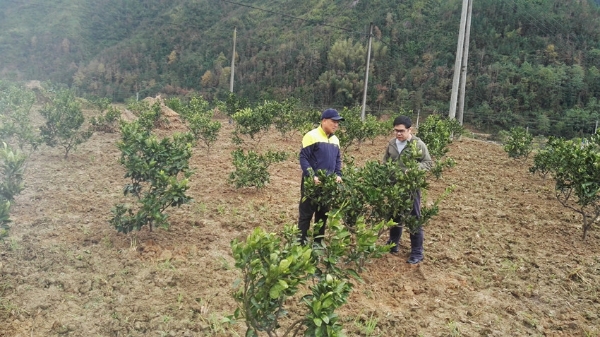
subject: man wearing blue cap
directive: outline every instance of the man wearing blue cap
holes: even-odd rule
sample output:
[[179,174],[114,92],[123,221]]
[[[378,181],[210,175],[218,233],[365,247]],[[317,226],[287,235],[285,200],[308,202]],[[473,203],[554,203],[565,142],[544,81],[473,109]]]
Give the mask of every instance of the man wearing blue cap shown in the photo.
[[326,214],[329,210],[325,207],[321,205],[317,205],[309,198],[303,201],[304,197],[304,179],[311,176],[316,185],[320,183],[318,177],[314,174],[319,170],[324,170],[329,174],[336,174],[336,179],[338,183],[342,181],[341,174],[341,158],[339,140],[334,134],[339,126],[339,122],[344,120],[335,109],[327,109],[322,112],[320,126],[310,131],[304,135],[302,142],[302,148],[299,155],[300,164],[302,171],[301,196],[299,207],[299,216],[298,227],[301,232],[301,243],[305,245],[308,230],[310,227],[310,222],[314,215],[316,223],[323,220],[323,225],[320,229],[318,236],[315,241],[320,242],[325,230],[327,218]]

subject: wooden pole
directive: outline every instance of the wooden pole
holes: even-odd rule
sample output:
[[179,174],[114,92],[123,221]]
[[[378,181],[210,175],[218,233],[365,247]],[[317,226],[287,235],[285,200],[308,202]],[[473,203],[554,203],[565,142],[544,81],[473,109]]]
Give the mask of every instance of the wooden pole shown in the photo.
[[459,103],[459,107],[457,119],[462,126],[463,122],[465,99],[466,81],[467,73],[469,50],[470,31],[471,25],[471,20],[472,6],[473,0],[468,0],[468,9],[466,25],[466,30],[464,40],[463,58],[462,63],[461,71]]
[[233,93],[234,81],[234,70],[235,66],[236,48],[236,27],[234,27],[233,40],[233,47],[231,65],[230,84],[230,92]]
[[368,45],[367,58],[365,76],[363,95],[363,99],[361,113],[361,119],[364,123],[365,119],[366,100],[367,98],[368,78],[370,63],[371,48],[373,32],[373,24],[371,21],[370,26]]
[[457,50],[455,62],[453,82],[449,112],[449,119],[455,119],[456,113],[456,109],[458,92],[460,76],[460,72],[462,60],[462,53],[464,49],[464,39],[466,23],[467,12],[468,6],[468,0],[463,0],[463,2],[459,32],[459,36],[457,46]]

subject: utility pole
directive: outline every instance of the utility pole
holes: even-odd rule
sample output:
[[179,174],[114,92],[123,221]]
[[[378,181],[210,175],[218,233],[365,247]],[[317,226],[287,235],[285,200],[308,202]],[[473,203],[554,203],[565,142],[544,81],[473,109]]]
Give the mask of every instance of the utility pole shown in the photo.
[[457,46],[457,50],[454,69],[454,73],[453,82],[449,112],[449,119],[455,119],[458,91],[459,86],[460,72],[462,60],[462,55],[464,48],[464,41],[466,22],[468,3],[469,0],[463,0],[460,26],[459,31],[459,36]]
[[235,48],[236,46],[236,27],[234,27],[233,40],[233,48],[231,64],[230,84],[230,92],[233,93],[234,79],[235,58],[236,54]]
[[463,121],[465,101],[465,97],[466,81],[468,62],[471,21],[472,6],[473,0],[469,0],[466,26],[466,30],[464,40],[464,45],[461,72],[460,86],[459,107],[458,114],[457,118],[460,125],[463,125]]
[[365,77],[363,95],[363,99],[361,113],[361,121],[365,122],[365,112],[367,95],[368,79],[369,70],[370,64],[370,60],[371,48],[373,32],[373,24],[371,21],[370,26],[370,28],[368,44],[367,61],[366,66]]

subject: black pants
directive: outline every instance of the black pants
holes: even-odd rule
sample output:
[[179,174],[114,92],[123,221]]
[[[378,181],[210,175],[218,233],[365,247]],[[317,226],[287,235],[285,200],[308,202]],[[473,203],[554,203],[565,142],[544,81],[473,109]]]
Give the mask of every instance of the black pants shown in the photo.
[[318,235],[315,239],[315,241],[320,243],[325,232],[326,225],[327,219],[327,215],[326,215],[329,210],[324,206],[320,206],[316,205],[312,199],[308,198],[304,201],[301,200],[304,198],[304,181],[302,181],[301,186],[301,197],[299,205],[299,214],[298,227],[301,233],[300,240],[302,244],[306,244],[307,234],[310,227],[310,223],[314,214],[314,222],[317,223],[321,220],[323,222]]
[[[424,232],[422,227],[415,233],[410,233],[411,251],[410,256],[416,258],[423,258],[424,250],[423,246],[424,238]],[[398,245],[402,235],[404,225],[400,221],[400,219],[393,219],[398,225],[390,228],[390,233],[389,242]],[[420,218],[421,213],[420,210],[421,193],[418,191],[413,201],[413,208],[410,215]]]

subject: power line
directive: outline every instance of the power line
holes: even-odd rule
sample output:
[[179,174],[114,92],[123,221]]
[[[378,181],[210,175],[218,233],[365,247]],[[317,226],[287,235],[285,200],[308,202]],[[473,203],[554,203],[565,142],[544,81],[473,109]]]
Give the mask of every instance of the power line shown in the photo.
[[[292,19],[301,21],[309,23],[314,23],[314,21],[301,18],[287,14],[279,12],[269,10],[249,5],[239,3],[227,0],[220,0],[223,2],[229,3],[235,5],[254,9],[290,18]],[[355,31],[345,28],[333,25],[323,23],[323,21],[322,21],[318,23],[319,25],[333,28],[341,30],[355,34],[360,33]]]

